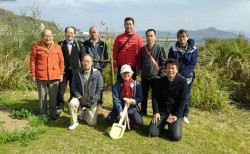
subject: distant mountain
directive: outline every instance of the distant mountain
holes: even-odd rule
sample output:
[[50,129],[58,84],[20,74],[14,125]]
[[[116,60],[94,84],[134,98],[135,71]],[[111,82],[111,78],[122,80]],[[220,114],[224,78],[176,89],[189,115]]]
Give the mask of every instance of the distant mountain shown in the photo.
[[191,37],[197,38],[195,37],[204,38],[234,38],[238,36],[238,34],[237,33],[222,31],[223,30],[219,30],[213,27],[210,27],[210,28],[199,30],[193,31],[189,31],[190,38]]
[[[233,32],[230,32],[219,30],[213,27],[210,27],[210,28],[198,30],[192,31],[193,30],[188,30],[189,34],[189,37],[195,39],[199,40],[203,40],[205,38],[234,38],[238,36],[238,34]],[[160,38],[176,38],[176,32],[162,31],[157,31],[157,37]],[[138,31],[137,33],[141,34],[142,37],[145,37],[145,31]]]

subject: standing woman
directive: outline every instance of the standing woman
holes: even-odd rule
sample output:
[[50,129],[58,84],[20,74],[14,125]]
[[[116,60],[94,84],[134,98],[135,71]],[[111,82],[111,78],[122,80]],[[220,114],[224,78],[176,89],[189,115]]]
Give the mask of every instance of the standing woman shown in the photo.
[[194,78],[195,78],[194,70],[197,64],[198,54],[198,50],[194,45],[194,40],[188,38],[188,33],[186,30],[182,29],[180,29],[177,33],[177,40],[178,40],[175,45],[172,46],[169,51],[168,58],[172,58],[178,60],[178,61],[180,65],[179,69],[179,73],[186,79],[188,85],[187,88],[187,94],[185,106],[183,116],[183,121],[188,124],[189,122],[188,118],[189,106],[189,101],[192,83]]
[[32,81],[37,83],[39,98],[39,105],[40,113],[46,115],[47,115],[47,91],[48,89],[49,97],[49,105],[50,117],[55,120],[58,116],[57,111],[56,113],[57,96],[59,81],[61,82],[63,78],[64,70],[64,60],[61,48],[61,46],[53,42],[53,38],[52,31],[48,29],[45,29],[42,33],[42,41],[37,42],[32,48],[31,50],[30,63],[30,70],[32,78]]

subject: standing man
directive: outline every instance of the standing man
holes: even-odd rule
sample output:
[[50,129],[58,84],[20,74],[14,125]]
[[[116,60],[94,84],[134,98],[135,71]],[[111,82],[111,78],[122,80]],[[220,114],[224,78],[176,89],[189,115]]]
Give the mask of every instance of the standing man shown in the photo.
[[149,128],[149,135],[153,137],[155,136],[159,136],[160,133],[163,128],[167,125],[168,125],[168,133],[170,140],[175,141],[177,141],[181,139],[182,135],[182,120],[185,103],[187,92],[187,83],[185,79],[181,75],[177,74],[179,65],[177,60],[172,59],[168,59],[165,64],[166,70],[166,76],[165,76],[161,78],[157,81],[157,87],[158,87],[155,92],[155,95],[153,103],[153,115]]
[[[108,51],[106,43],[99,38],[99,32],[97,28],[98,27],[92,26],[89,29],[89,33],[91,38],[90,39],[83,42],[83,54],[90,54],[94,59],[93,67],[97,69],[102,73],[102,72],[105,66],[106,68],[107,63],[101,62],[97,62],[100,60],[108,60]],[[103,104],[102,98],[102,94],[101,93],[101,97],[99,102],[97,103]]]
[[195,77],[194,70],[197,64],[198,54],[198,50],[194,45],[194,40],[190,39],[188,39],[188,33],[186,30],[182,29],[180,29],[177,33],[177,43],[171,47],[169,51],[168,58],[172,58],[178,60],[179,64],[180,64],[179,71],[180,74],[185,77],[187,84],[188,84],[187,89],[187,93],[185,107],[183,115],[184,116],[183,121],[188,124],[189,122],[188,118],[189,106],[189,102],[191,89],[193,80]]
[[140,71],[139,68],[139,63],[140,49],[143,45],[143,42],[141,36],[135,33],[134,30],[134,19],[130,17],[126,17],[124,21],[125,32],[124,33],[117,36],[114,43],[113,50],[113,61],[114,69],[117,74],[117,80],[120,79],[121,79],[120,73],[121,67],[122,65],[126,64],[130,65],[133,71],[134,72],[132,77],[135,81],[136,78],[136,75],[138,75]]
[[152,96],[154,96],[155,88],[157,88],[156,86],[156,82],[160,77],[165,76],[165,66],[166,56],[164,48],[159,45],[155,43],[156,37],[156,31],[153,29],[149,29],[146,31],[146,35],[147,45],[143,46],[140,50],[140,60],[141,74],[142,84],[143,98],[144,98],[141,105],[142,111],[142,115],[147,115],[147,105],[149,88],[151,87],[152,92]]
[[69,104],[69,108],[71,116],[71,124],[69,127],[70,131],[71,130],[75,129],[79,124],[77,120],[77,115],[79,105],[80,106],[82,110],[79,119],[84,120],[90,125],[96,125],[97,123],[97,103],[100,98],[100,95],[103,89],[103,79],[101,74],[99,70],[95,68],[92,67],[93,63],[93,58],[91,55],[85,54],[82,58],[82,64],[83,68],[79,69],[74,73],[72,83],[72,89],[73,97],[70,101]]
[[58,44],[53,43],[53,38],[52,31],[48,29],[46,29],[42,31],[42,41],[40,41],[33,46],[31,51],[30,62],[30,70],[33,82],[37,82],[38,91],[39,97],[39,103],[40,113],[44,115],[47,115],[47,90],[48,88],[49,96],[49,103],[50,117],[55,120],[58,116],[56,111],[57,95],[59,83],[59,81],[62,81],[64,72],[64,60],[61,48]]
[[57,104],[58,110],[57,110],[60,114],[64,110],[64,106],[65,102],[64,99],[64,95],[66,90],[67,84],[69,81],[70,93],[70,98],[71,100],[72,96],[71,86],[73,74],[75,71],[76,70],[80,68],[80,60],[83,55],[80,46],[77,42],[73,40],[76,32],[74,27],[73,26],[69,26],[65,28],[65,40],[58,43],[61,47],[63,53],[65,69],[65,73],[63,77],[63,81],[61,83],[60,81],[59,88],[57,98]]

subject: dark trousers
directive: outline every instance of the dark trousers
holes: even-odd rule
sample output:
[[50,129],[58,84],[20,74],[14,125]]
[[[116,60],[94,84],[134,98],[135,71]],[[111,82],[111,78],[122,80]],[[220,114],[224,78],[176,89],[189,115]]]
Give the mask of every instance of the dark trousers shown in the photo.
[[64,109],[64,103],[65,105],[64,96],[67,86],[68,81],[69,82],[70,92],[70,97],[69,99],[70,101],[73,96],[72,92],[71,91],[72,76],[73,77],[72,71],[68,71],[68,73],[66,74],[64,74],[63,81],[59,83],[59,87],[57,97],[57,107],[60,109]]
[[187,94],[186,99],[185,106],[183,114],[183,116],[188,117],[189,108],[190,104],[190,96],[192,84],[192,82],[188,84],[187,87]]
[[147,115],[147,111],[148,97],[149,88],[151,88],[152,92],[152,98],[154,95],[155,89],[157,88],[156,85],[156,83],[158,79],[152,79],[150,80],[142,79],[141,83],[142,87],[143,96],[143,100],[141,104],[141,108],[142,114]]
[[[142,125],[143,123],[142,117],[138,111],[136,109],[134,112],[130,114],[129,112],[128,115],[128,116],[132,124],[137,125]],[[119,115],[116,110],[113,109],[108,115],[106,118],[107,122],[111,124],[118,121],[119,120],[118,116],[119,118]]]
[[[135,67],[131,67],[132,71],[134,72],[132,76],[132,79],[135,80],[136,80],[136,73],[137,75],[136,65]],[[121,75],[120,74],[121,70],[121,66],[118,66],[117,79],[117,80],[121,79]]]
[[163,117],[165,118],[161,118],[157,123],[150,123],[149,128],[149,135],[153,137],[158,136],[159,136],[161,131],[163,130],[166,125],[168,125],[168,135],[169,139],[173,141],[177,141],[181,139],[182,137],[182,118],[179,119],[173,123],[170,123],[172,124],[166,122],[166,119],[168,118]]

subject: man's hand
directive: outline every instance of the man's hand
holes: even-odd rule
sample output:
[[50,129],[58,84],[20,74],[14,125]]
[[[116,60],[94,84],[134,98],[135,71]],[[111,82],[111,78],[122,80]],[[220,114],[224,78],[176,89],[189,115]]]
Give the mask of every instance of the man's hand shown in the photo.
[[63,80],[63,74],[62,76],[61,74],[60,79],[59,81],[62,82]]
[[79,103],[80,101],[80,106],[83,107],[84,101],[84,99],[81,95],[79,98],[78,96]]
[[35,82],[36,82],[36,77],[34,76],[32,76],[32,81]]
[[167,119],[166,121],[169,123],[173,123],[173,122],[177,121],[178,118],[175,116],[171,114],[170,114]]
[[160,121],[160,114],[159,113],[155,113],[152,118],[151,121],[152,123],[156,123],[159,119]]

